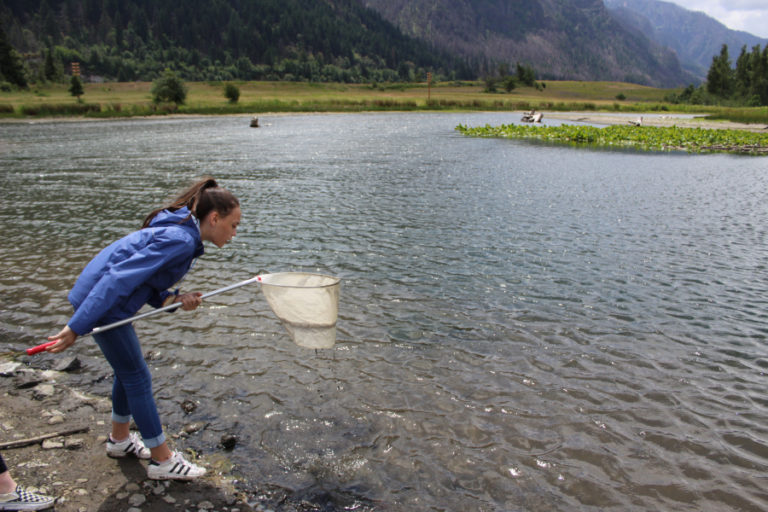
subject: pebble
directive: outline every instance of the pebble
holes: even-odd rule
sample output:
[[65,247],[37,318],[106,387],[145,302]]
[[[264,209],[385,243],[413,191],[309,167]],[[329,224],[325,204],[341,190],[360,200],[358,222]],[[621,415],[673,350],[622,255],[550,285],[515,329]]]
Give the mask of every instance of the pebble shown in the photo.
[[202,422],[195,422],[187,425],[183,427],[183,432],[187,434],[192,434],[197,432],[205,428],[206,424]]
[[161,495],[165,493],[166,489],[162,482],[159,482],[155,484],[150,484],[149,486],[153,495]]
[[55,387],[51,384],[38,384],[34,389],[33,398],[38,399],[46,398],[53,396],[55,392]]
[[201,502],[197,505],[197,508],[201,510],[210,510],[214,508],[214,506],[211,502],[206,500]]
[[60,415],[55,415],[50,418],[47,423],[50,425],[54,425],[64,423],[65,419],[64,416]]
[[80,438],[75,438],[71,439],[64,440],[64,449],[75,450],[83,448],[84,444],[84,440]]
[[191,400],[187,400],[182,401],[181,407],[183,411],[187,414],[189,414],[195,411],[197,407],[197,404]]
[[15,362],[6,362],[4,363],[0,363],[0,374],[5,375],[10,375],[14,373],[21,365],[21,363]]
[[176,499],[173,497],[169,495],[165,495],[167,496],[163,496],[162,500],[169,504],[174,504],[176,503]]
[[142,494],[134,494],[132,495],[131,495],[128,501],[130,505],[136,507],[140,506],[146,502],[146,497]]
[[64,447],[64,443],[60,441],[56,441],[49,439],[47,439],[42,442],[42,449],[45,450],[61,449]]

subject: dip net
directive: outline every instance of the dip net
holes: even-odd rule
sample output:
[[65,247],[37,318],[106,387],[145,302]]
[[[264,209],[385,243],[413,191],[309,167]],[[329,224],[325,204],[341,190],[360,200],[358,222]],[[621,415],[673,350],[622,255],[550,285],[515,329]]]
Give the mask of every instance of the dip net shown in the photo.
[[283,324],[295,343],[302,347],[318,349],[334,347],[336,339],[336,328],[340,287],[340,278],[319,274],[295,272],[284,272],[260,275],[261,290],[272,310]]

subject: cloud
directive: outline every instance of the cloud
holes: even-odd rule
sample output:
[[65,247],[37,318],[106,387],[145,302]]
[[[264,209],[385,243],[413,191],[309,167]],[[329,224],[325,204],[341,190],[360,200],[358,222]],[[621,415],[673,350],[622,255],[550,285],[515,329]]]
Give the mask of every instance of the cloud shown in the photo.
[[768,3],[764,0],[670,0],[674,3],[689,10],[702,12],[719,21],[731,29],[745,31],[764,38],[768,38]]

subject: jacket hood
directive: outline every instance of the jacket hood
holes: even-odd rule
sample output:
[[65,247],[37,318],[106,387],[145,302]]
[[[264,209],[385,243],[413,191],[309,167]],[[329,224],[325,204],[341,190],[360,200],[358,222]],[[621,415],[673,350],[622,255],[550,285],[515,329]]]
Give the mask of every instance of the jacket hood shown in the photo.
[[203,244],[200,236],[199,223],[197,219],[191,213],[187,207],[183,207],[175,211],[163,210],[156,215],[150,223],[149,228],[166,227],[180,227],[189,233],[197,243],[197,248],[195,252],[195,258],[203,253]]

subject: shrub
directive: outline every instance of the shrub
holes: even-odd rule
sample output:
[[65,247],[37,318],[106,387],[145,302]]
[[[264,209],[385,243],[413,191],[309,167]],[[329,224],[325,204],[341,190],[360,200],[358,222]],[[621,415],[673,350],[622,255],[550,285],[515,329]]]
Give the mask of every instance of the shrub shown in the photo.
[[160,78],[154,81],[151,90],[154,103],[161,103],[168,102],[177,104],[184,104],[188,90],[182,79],[174,72],[167,68]]
[[230,103],[237,103],[239,99],[240,95],[240,91],[238,87],[233,84],[229,83],[225,86],[224,96],[228,99]]

